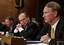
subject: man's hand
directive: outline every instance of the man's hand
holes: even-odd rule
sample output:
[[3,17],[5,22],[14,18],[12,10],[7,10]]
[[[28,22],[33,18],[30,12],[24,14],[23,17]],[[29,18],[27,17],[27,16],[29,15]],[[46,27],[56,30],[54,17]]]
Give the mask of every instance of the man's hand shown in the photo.
[[46,35],[42,36],[40,40],[41,41],[45,43],[49,43],[49,39],[50,39],[47,33]]
[[17,24],[16,27],[18,28],[22,26],[21,24]]
[[24,30],[21,25],[22,24],[17,24],[16,29],[15,27],[14,33],[20,32]]
[[18,32],[20,27],[21,27],[21,24],[17,24],[15,30],[14,28],[14,33],[17,33]]

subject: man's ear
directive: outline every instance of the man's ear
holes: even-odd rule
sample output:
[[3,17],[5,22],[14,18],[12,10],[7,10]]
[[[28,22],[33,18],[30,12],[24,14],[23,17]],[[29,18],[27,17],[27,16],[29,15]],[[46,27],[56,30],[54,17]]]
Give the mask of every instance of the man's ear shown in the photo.
[[57,11],[54,11],[55,17],[57,16]]

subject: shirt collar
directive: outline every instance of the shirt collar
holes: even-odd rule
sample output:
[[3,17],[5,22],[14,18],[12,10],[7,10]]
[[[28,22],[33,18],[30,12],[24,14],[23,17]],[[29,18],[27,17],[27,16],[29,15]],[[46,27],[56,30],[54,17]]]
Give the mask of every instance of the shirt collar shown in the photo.
[[55,30],[58,23],[60,19],[59,19],[52,25],[51,26],[53,29],[54,27],[54,31]]

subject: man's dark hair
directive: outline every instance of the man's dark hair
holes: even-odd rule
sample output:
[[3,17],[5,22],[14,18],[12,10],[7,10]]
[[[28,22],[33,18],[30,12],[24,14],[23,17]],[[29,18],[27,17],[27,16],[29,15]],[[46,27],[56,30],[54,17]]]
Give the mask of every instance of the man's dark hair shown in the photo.
[[8,16],[4,19],[8,19],[14,21],[14,19],[10,16]]
[[52,2],[48,2],[45,6],[45,7],[49,7],[50,8],[54,11],[57,11],[58,14],[56,15],[59,16],[61,15],[61,7],[57,2],[51,1]]

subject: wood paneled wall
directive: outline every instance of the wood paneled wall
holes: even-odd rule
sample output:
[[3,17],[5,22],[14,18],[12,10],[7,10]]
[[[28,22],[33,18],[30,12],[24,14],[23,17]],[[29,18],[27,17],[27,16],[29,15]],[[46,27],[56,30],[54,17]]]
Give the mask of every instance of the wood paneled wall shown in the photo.
[[[0,22],[4,20],[6,16],[10,16],[9,15],[15,18],[17,18],[18,14],[17,15],[18,12],[16,8],[16,0],[0,0]],[[24,2],[24,8],[23,9],[27,12],[30,17],[34,17],[36,14],[36,0],[23,0]],[[21,8],[21,10],[22,10],[22,9]],[[20,10],[19,9],[19,11],[20,11]]]
[[24,0],[24,9],[28,14],[30,17],[34,17],[36,14],[36,4],[37,0]]
[[15,18],[16,12],[16,8],[15,7],[16,5],[15,0],[0,0],[0,22],[3,21],[6,16],[11,16]]

